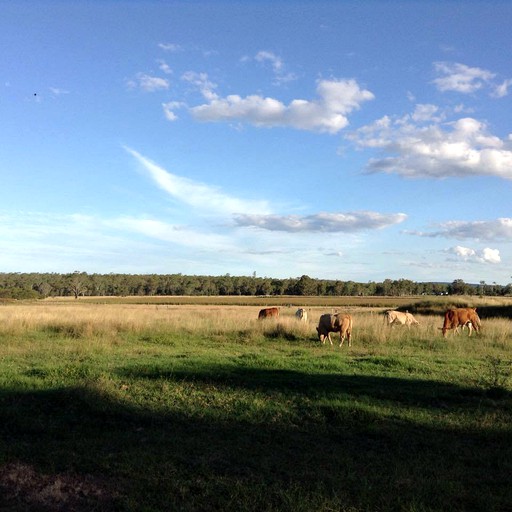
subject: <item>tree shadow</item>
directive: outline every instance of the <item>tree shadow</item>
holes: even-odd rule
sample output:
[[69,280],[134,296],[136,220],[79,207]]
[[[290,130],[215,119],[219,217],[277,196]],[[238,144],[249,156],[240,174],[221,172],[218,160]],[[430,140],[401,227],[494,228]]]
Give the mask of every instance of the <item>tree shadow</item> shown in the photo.
[[[191,413],[170,405],[166,413],[158,413],[110,396],[90,386],[42,391],[0,390],[0,464],[23,463],[46,475],[74,475],[80,480],[92,479],[103,484],[103,500],[92,494],[45,503],[36,493],[13,492],[13,483],[0,478],[0,510],[104,510],[191,511],[206,510],[241,511],[380,510],[459,510],[506,511],[512,502],[509,476],[512,472],[512,431],[494,428],[491,418],[511,415],[510,393],[497,400],[488,399],[481,390],[434,382],[332,374],[316,375],[292,371],[215,366],[198,371],[170,371],[163,369],[126,368],[118,370],[119,377],[172,383],[186,382],[262,392],[267,398],[298,397],[295,421],[266,416],[251,422],[232,413],[219,418],[208,414],[207,408]],[[473,429],[436,421],[446,411],[457,409],[461,415],[473,414],[476,408],[490,420]],[[392,413],[393,408],[417,411],[418,415]],[[378,406],[385,403],[391,413],[383,414]]]

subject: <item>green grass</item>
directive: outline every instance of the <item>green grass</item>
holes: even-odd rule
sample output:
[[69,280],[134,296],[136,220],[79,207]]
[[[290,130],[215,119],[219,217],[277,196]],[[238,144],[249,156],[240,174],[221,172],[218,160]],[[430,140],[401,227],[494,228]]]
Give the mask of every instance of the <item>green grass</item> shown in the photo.
[[254,323],[254,332],[230,325],[207,332],[156,323],[139,330],[94,326],[78,319],[74,322],[0,330],[0,492],[0,510],[209,511],[507,511],[512,503],[512,447],[511,336],[488,322],[488,334],[479,338],[451,337],[445,340],[429,325],[423,330],[394,330],[378,337],[381,318],[355,329],[353,348],[322,346],[303,331]]

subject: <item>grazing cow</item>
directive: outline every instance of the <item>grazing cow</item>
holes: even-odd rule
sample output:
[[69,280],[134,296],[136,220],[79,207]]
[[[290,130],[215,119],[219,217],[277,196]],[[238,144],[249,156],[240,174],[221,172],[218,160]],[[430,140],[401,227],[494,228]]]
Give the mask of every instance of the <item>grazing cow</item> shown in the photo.
[[258,319],[262,319],[274,317],[278,317],[279,315],[279,310],[276,306],[271,308],[265,308],[260,310],[259,312]]
[[478,333],[481,327],[480,319],[476,311],[476,308],[452,308],[445,311],[443,327],[441,329],[444,337],[446,337],[446,331],[453,329],[456,334],[458,331],[459,327],[467,326],[469,331],[469,336],[471,336],[473,328]]
[[409,311],[403,312],[390,310],[385,312],[385,320],[387,324],[391,326],[395,324],[407,325],[409,329],[411,325],[418,325],[419,323]]
[[339,314],[323,314],[320,318],[317,330],[320,341],[325,345],[325,339],[328,338],[331,345],[333,344],[330,335],[331,332],[340,332],[340,342],[339,346],[342,347],[345,337],[347,338],[349,348],[351,345],[351,336],[353,321],[351,315],[338,313]]
[[306,309],[304,308],[300,308],[296,311],[295,316],[298,320],[306,323],[308,319],[308,315]]

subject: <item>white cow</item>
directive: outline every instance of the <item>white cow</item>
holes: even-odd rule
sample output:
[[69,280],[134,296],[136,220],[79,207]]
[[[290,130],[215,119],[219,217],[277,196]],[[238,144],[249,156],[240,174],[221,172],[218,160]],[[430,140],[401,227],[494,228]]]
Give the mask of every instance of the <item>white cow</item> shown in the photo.
[[411,325],[418,325],[419,323],[409,311],[404,312],[406,313],[397,311],[390,310],[385,312],[386,323],[391,326],[395,324],[407,325],[409,329]]
[[307,310],[304,308],[300,308],[296,311],[295,316],[298,320],[306,323],[308,319],[308,317]]

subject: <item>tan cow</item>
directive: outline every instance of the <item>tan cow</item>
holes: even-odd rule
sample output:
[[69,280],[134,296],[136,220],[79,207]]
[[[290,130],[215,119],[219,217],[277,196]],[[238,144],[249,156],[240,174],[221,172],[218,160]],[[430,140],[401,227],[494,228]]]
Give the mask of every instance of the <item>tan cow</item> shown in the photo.
[[445,311],[443,327],[441,329],[444,337],[446,337],[446,331],[453,329],[456,334],[460,326],[462,329],[465,325],[468,327],[469,332],[468,336],[471,336],[473,328],[477,333],[480,331],[481,325],[480,319],[476,311],[476,308],[452,308]]
[[412,325],[419,325],[419,322],[415,319],[413,315],[407,311],[403,312],[391,310],[385,312],[385,320],[387,324],[391,326],[397,324],[403,325],[407,325],[408,329]]
[[273,308],[265,308],[260,310],[259,312],[258,319],[262,319],[276,317],[276,319],[279,315],[279,308],[275,307],[271,307]]
[[304,308],[298,308],[294,316],[300,321],[307,323],[308,318],[308,314],[306,309]]
[[346,336],[348,342],[348,346],[351,347],[351,335],[353,323],[352,315],[339,313],[337,314],[323,314],[320,318],[317,330],[320,341],[325,345],[325,339],[328,338],[331,345],[333,344],[330,335],[331,332],[340,332],[340,347],[342,346]]

